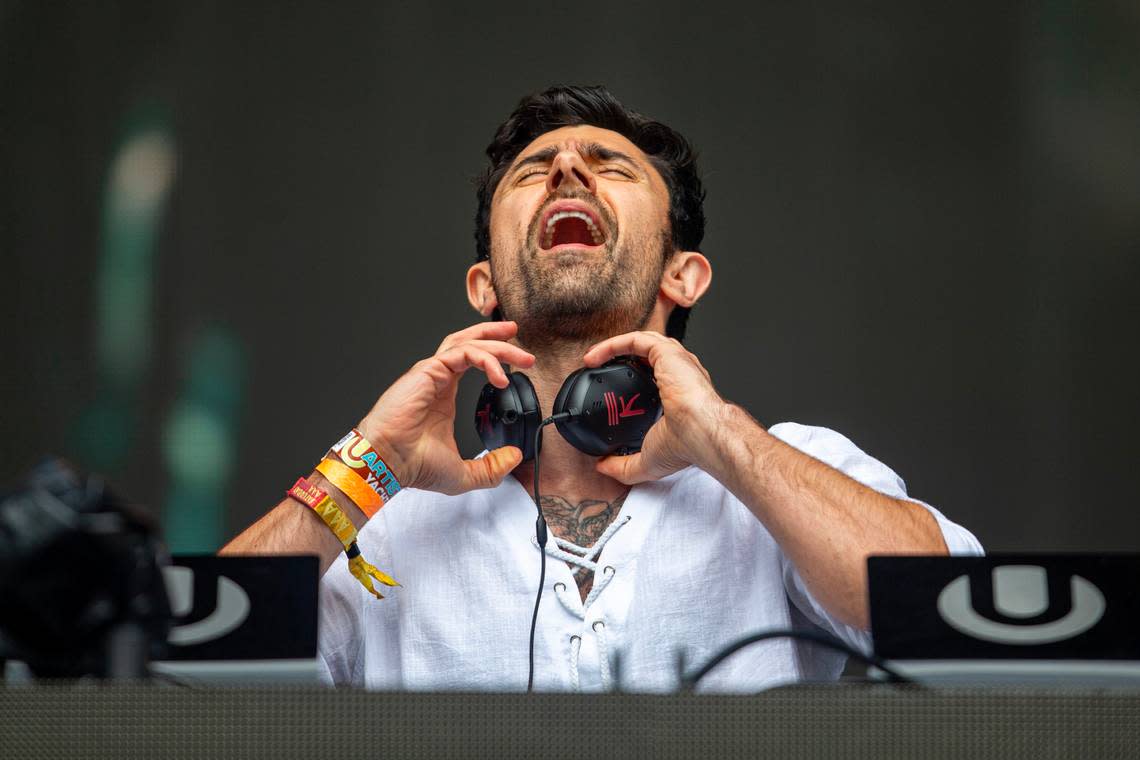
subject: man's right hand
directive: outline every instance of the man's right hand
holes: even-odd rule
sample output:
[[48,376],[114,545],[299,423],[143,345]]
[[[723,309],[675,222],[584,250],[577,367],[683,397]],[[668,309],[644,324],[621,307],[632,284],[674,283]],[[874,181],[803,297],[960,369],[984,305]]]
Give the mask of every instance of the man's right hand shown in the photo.
[[477,460],[464,460],[459,454],[454,435],[455,400],[460,377],[471,367],[480,367],[495,387],[506,388],[508,380],[501,362],[524,368],[530,368],[536,359],[532,354],[507,342],[518,330],[515,322],[483,322],[450,335],[442,342],[434,355],[417,363],[383,394],[359,426],[359,430],[381,453],[403,487],[423,489],[453,495],[476,489],[494,487],[521,462],[522,452],[516,447],[502,447]]

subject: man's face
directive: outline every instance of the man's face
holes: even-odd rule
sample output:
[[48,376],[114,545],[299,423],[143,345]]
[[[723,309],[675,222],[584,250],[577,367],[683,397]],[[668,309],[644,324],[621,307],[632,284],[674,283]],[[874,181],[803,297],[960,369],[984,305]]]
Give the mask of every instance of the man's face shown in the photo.
[[670,243],[667,186],[641,150],[616,132],[589,126],[574,126],[545,133],[523,149],[505,173],[492,200],[490,226],[492,280],[503,318],[519,322],[519,340],[534,349],[563,340],[585,340],[605,337],[640,328],[653,309]]

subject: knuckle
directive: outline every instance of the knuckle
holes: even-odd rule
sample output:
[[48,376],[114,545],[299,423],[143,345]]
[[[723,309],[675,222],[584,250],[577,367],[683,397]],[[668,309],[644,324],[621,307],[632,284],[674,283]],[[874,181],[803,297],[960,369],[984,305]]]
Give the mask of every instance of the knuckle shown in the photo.
[[480,480],[485,484],[490,484],[495,481],[496,475],[493,457],[486,456],[479,460],[482,466],[480,472]]

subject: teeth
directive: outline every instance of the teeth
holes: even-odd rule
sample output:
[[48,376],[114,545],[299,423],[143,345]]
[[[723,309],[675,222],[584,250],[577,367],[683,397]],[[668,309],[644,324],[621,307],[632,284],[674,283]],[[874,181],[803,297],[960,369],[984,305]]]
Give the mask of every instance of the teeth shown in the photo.
[[558,221],[567,218],[577,218],[582,220],[586,223],[592,239],[595,245],[600,245],[603,241],[603,237],[601,232],[594,223],[593,219],[586,213],[578,211],[567,211],[563,212],[557,212],[551,215],[547,222],[544,234],[544,247],[547,248],[551,247],[554,227]]

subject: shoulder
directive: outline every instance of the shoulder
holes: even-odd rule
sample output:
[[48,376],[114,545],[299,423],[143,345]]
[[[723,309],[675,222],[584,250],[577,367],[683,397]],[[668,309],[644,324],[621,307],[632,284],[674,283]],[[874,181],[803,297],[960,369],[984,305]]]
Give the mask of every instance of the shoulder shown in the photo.
[[768,431],[774,437],[810,456],[842,472],[853,479],[889,496],[903,498],[907,496],[906,485],[902,478],[884,463],[866,453],[847,437],[829,428],[807,425],[791,422],[783,422],[770,427]]
[[847,437],[835,431],[825,427],[800,424],[795,422],[781,422],[768,427],[768,432],[786,443],[807,453],[811,451],[859,451],[858,447]]
[[[768,433],[784,443],[818,460],[866,486],[893,498],[908,499],[905,482],[894,470],[862,450],[849,438],[829,428],[801,424],[793,422],[782,422],[769,427]],[[655,486],[662,496],[681,497],[700,500],[710,505],[735,499],[727,489],[711,475],[697,467],[689,467],[658,482]]]

